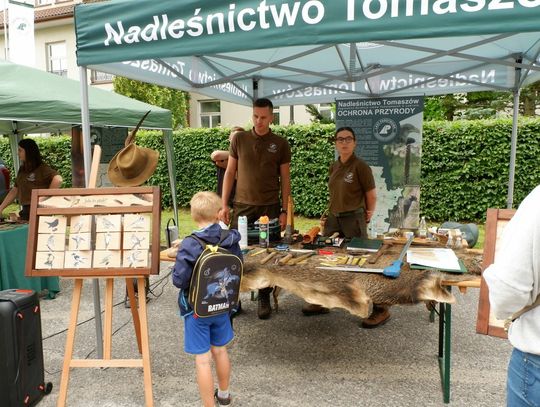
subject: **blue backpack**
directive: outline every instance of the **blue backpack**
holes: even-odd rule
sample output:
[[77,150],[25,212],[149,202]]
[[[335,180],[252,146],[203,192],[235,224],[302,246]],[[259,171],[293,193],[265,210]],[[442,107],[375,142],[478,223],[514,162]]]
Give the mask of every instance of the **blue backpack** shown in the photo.
[[209,317],[231,312],[231,310],[236,309],[238,305],[243,268],[242,260],[236,255],[220,246],[230,233],[228,230],[222,230],[220,241],[215,245],[209,244],[197,236],[190,235],[203,246],[203,251],[195,263],[191,279],[188,301],[197,316],[202,317]]

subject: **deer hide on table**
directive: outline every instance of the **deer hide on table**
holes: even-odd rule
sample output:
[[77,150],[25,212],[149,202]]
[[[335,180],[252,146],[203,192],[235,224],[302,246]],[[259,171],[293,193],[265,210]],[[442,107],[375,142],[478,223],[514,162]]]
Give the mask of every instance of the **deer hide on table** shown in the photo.
[[[445,289],[441,283],[443,279],[448,281],[448,275],[436,271],[422,270],[411,270],[404,265],[400,276],[394,279],[375,274],[317,269],[318,262],[314,261],[293,266],[267,264],[261,265],[258,260],[246,258],[242,283],[242,289],[246,291],[272,286],[278,286],[291,292],[310,303],[318,304],[330,308],[342,308],[347,310],[352,314],[364,318],[368,317],[372,310],[373,304],[393,305],[400,304],[414,304],[424,301],[432,301],[448,303],[454,303],[455,299],[452,293]],[[455,280],[463,280],[468,278],[460,276],[455,276]]]

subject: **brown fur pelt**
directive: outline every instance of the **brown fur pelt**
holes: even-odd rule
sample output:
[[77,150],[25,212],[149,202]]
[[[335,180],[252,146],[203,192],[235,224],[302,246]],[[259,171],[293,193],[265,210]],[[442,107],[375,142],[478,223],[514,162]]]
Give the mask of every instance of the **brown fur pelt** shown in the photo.
[[[305,264],[289,265],[276,265],[272,262],[261,266],[259,257],[245,257],[242,289],[246,291],[272,286],[280,287],[293,293],[310,303],[318,304],[330,308],[342,308],[347,310],[352,314],[364,318],[370,315],[374,304],[392,305],[401,304],[415,304],[423,301],[428,302],[432,301],[450,303],[456,302],[454,296],[441,284],[442,280],[465,280],[471,277],[457,275],[451,276],[436,271],[422,270],[410,270],[407,265],[403,265],[401,275],[395,279],[372,273],[355,273],[344,271],[325,270],[316,268],[320,262],[320,258],[313,257]],[[384,267],[377,264],[375,267]]]

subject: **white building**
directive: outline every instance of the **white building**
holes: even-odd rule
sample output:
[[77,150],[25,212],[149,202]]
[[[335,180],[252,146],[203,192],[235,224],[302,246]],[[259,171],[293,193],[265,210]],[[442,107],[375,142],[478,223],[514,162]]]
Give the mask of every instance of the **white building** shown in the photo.
[[[95,2],[103,0],[17,0],[35,5],[34,20],[35,56],[35,67],[44,70],[79,81],[79,69],[76,63],[76,45],[73,12],[75,4]],[[215,127],[220,125],[225,127],[240,126],[249,126],[251,115],[251,108],[223,101],[213,99],[191,92],[189,122],[191,127]],[[310,122],[311,116],[306,112],[305,105],[277,107],[274,112],[276,124],[286,125],[293,122],[297,124],[306,124]],[[103,72],[91,71],[88,76],[92,85],[112,90],[112,76]],[[4,13],[0,9],[0,46],[3,51],[0,57],[6,60],[9,53],[5,40],[4,23]],[[319,106],[326,114],[331,115],[330,104]]]

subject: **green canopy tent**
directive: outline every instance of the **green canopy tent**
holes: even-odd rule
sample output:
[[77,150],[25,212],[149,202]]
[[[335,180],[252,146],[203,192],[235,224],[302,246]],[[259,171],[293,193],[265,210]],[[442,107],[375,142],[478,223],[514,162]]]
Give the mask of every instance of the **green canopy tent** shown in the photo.
[[[117,127],[134,128],[146,112],[151,111],[141,126],[141,128],[163,130],[169,175],[171,183],[173,206],[177,214],[176,189],[172,135],[172,116],[170,111],[97,88],[87,88],[85,78],[83,84],[50,73],[0,60],[0,134],[9,134],[13,158],[17,169],[17,142],[23,134],[60,131],[69,132],[74,125],[82,125],[85,120],[87,125],[83,127],[83,136],[89,144],[90,124],[97,127]],[[98,281],[94,280],[93,288],[98,354],[103,355],[103,348],[101,328],[101,318]],[[90,169],[90,162],[85,153],[85,172],[87,185]],[[84,109],[85,114],[81,116],[81,105]],[[89,154],[90,147],[85,147]],[[81,104],[81,99],[86,102]],[[175,219],[178,224],[177,215]]]
[[512,207],[517,130],[517,104],[520,87],[540,79],[538,60],[540,52],[540,0],[470,0],[366,0],[320,1],[240,0],[233,2],[218,0],[159,0],[132,0],[112,0],[103,2],[77,5],[75,11],[78,63],[84,73],[89,68],[206,95],[210,97],[247,105],[256,97],[269,97],[276,106],[298,104],[330,102],[340,98],[371,98],[391,96],[430,95],[487,90],[509,91],[514,93],[514,122],[507,206]]
[[[71,80],[36,69],[0,60],[0,130],[0,134],[9,134],[14,162],[17,157],[16,151],[18,140],[24,134],[64,131],[69,134],[73,126],[81,125],[81,84],[77,81]],[[171,185],[175,187],[171,126],[172,128],[172,116],[170,111],[111,92],[96,88],[89,88],[89,120],[91,125],[97,127],[119,127],[134,128],[146,112],[150,111],[141,127],[148,129],[156,129],[164,132]],[[175,193],[173,194],[173,202],[176,207]]]

